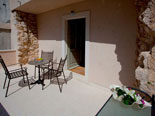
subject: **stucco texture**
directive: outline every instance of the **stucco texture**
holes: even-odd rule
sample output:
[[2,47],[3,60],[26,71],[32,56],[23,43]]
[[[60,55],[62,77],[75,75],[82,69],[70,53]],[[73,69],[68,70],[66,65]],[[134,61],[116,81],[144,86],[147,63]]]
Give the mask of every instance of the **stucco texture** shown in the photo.
[[[9,65],[16,64],[16,50],[2,50],[1,49],[0,54],[2,57],[6,65]],[[0,64],[0,69],[2,67]],[[10,56],[11,56],[11,57],[10,58]]]
[[39,50],[54,50],[54,54],[55,58],[61,58],[62,54],[62,28],[63,30],[62,23],[62,16],[69,14],[72,9],[76,12],[89,11],[90,13],[90,19],[89,44],[89,61],[88,80],[90,81],[106,87],[109,87],[110,84],[129,85],[133,85],[135,81],[135,74],[134,76],[135,68],[135,64],[136,36],[136,28],[137,30],[136,21],[136,10],[134,5],[134,1],[130,0],[116,0],[118,1],[110,0],[89,0],[74,4],[61,8],[49,11],[38,15],[38,23],[39,45]]

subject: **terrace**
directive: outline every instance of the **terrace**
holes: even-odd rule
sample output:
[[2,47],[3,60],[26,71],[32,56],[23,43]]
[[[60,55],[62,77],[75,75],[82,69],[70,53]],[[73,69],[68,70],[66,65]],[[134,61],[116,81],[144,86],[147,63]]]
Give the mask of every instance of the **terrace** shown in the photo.
[[[0,78],[0,91],[1,89],[0,99],[1,103],[8,113],[9,115],[14,116],[24,115],[27,116],[39,116],[46,115],[61,116],[59,115],[68,116],[94,116],[106,101],[109,97],[111,94],[110,90],[106,88],[96,85],[92,83],[89,83],[78,77],[82,77],[80,75],[67,71],[65,73],[67,77],[68,83],[63,85],[62,93],[61,94],[57,85],[52,83],[51,82],[51,85],[49,80],[45,80],[45,88],[43,91],[41,85],[36,84],[35,86],[31,85],[32,88],[29,90],[27,86],[23,87],[21,87],[22,83],[22,78],[16,79],[11,81],[10,89],[9,90],[8,96],[6,99],[5,96],[6,89],[2,89],[2,86],[5,78]],[[28,65],[27,66],[28,68],[29,78],[33,78],[34,72],[34,66]],[[0,77],[5,77],[5,75],[3,69],[0,69]],[[5,114],[1,108],[0,115]],[[15,66],[16,67],[11,67],[10,69],[17,67]]]
[[[110,0],[64,0],[60,1],[54,0],[46,0],[46,2],[41,0],[10,0],[11,17],[8,3],[9,5],[9,0],[3,0],[0,4],[2,14],[0,17],[0,54],[6,63],[7,65],[19,62],[23,64],[28,68],[29,78],[32,82],[38,78],[34,78],[34,66],[27,64],[35,58],[40,58],[42,50],[54,52],[54,56],[53,61],[56,62],[61,58],[68,56],[64,67],[65,73],[68,83],[65,84],[62,77],[59,82],[63,84],[62,93],[60,93],[56,80],[49,81],[49,79],[45,79],[45,86],[43,91],[42,86],[38,84],[32,85],[30,91],[21,78],[12,81],[9,90],[8,97],[5,98],[6,89],[4,89],[0,86],[0,115],[7,115],[7,114],[15,116],[22,115],[43,116],[41,115],[68,116],[94,116],[102,106],[103,111],[108,114],[111,113],[117,109],[118,104],[112,105],[106,104],[114,101],[108,99],[112,93],[109,88],[110,84],[123,85],[133,87],[140,89],[152,96],[155,92],[155,25],[155,11],[154,13],[155,5],[154,0],[120,0],[116,1]],[[5,74],[0,64],[0,85],[4,84]],[[114,110],[106,110],[107,107],[103,109],[103,104],[107,106],[115,106],[116,108],[111,108]],[[139,113],[142,111],[151,113],[150,107],[149,109],[139,111],[134,113]],[[10,68],[12,69],[18,67],[16,66]]]

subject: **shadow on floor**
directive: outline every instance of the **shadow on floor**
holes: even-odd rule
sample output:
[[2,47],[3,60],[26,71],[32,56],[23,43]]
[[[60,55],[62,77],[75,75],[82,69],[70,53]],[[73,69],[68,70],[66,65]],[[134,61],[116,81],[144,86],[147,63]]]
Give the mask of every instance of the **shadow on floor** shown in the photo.
[[10,116],[8,112],[6,110],[0,102],[0,116]]
[[[23,80],[23,79],[19,81],[18,86],[23,87],[29,86],[28,85],[28,83],[26,79],[25,78],[25,83]],[[28,79],[30,84],[35,82],[34,78],[33,77],[29,77],[29,79]]]
[[[49,84],[53,84],[58,85],[57,78],[54,77],[48,77],[48,75],[44,75],[44,79],[48,80],[47,79],[51,80],[50,81],[50,83],[43,89],[45,89],[49,86],[51,85]],[[66,76],[66,80],[68,84],[68,80],[69,82],[73,77],[72,71],[71,73],[70,71],[69,76]],[[60,84],[62,89],[63,84],[65,84],[66,83],[64,79],[65,78],[59,78],[58,77],[59,81]],[[48,78],[52,78],[50,79]]]
[[[9,94],[7,95],[9,96],[17,92],[22,89],[24,89],[22,88],[28,86],[28,83],[26,79],[24,83],[23,79],[19,80],[21,81],[16,82],[11,85],[12,86],[18,83],[18,86],[21,88],[16,89],[16,90]],[[31,77],[30,79],[29,77],[29,82],[30,84],[36,81]],[[35,85],[32,85],[34,86],[31,86],[32,89]],[[0,116],[1,116],[1,115],[0,114]]]
[[[73,75],[71,71],[69,75],[66,79],[67,82],[71,80],[73,77]],[[54,78],[51,80],[51,84],[56,84],[57,86],[58,82],[57,84],[57,80],[58,79]],[[63,78],[59,78],[60,85],[62,85],[66,82],[65,81]]]

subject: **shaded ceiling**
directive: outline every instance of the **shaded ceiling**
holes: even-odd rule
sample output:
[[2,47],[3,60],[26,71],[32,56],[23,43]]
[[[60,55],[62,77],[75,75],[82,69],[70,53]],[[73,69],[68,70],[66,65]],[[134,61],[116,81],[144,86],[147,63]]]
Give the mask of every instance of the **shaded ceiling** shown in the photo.
[[31,0],[31,1],[15,9],[15,10],[19,10],[25,12],[36,14],[38,14],[49,11],[50,10],[51,10],[62,7],[68,5],[82,1],[85,1],[83,0]]

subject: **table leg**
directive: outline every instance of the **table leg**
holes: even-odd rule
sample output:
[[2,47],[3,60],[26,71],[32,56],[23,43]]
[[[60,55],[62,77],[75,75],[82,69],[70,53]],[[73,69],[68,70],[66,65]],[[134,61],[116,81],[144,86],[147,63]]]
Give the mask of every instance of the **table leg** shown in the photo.
[[39,80],[41,80],[40,73],[40,65],[38,65],[38,75],[39,73],[38,77],[39,75]]
[[42,84],[42,86],[45,86],[44,81],[44,79],[41,80],[40,69],[40,65],[38,65],[38,75],[39,77],[37,81],[33,83],[30,84]]
[[40,71],[40,65],[38,65],[38,69],[39,79],[40,82],[39,83],[43,85],[44,86],[45,86],[44,81],[44,79],[41,80]]

